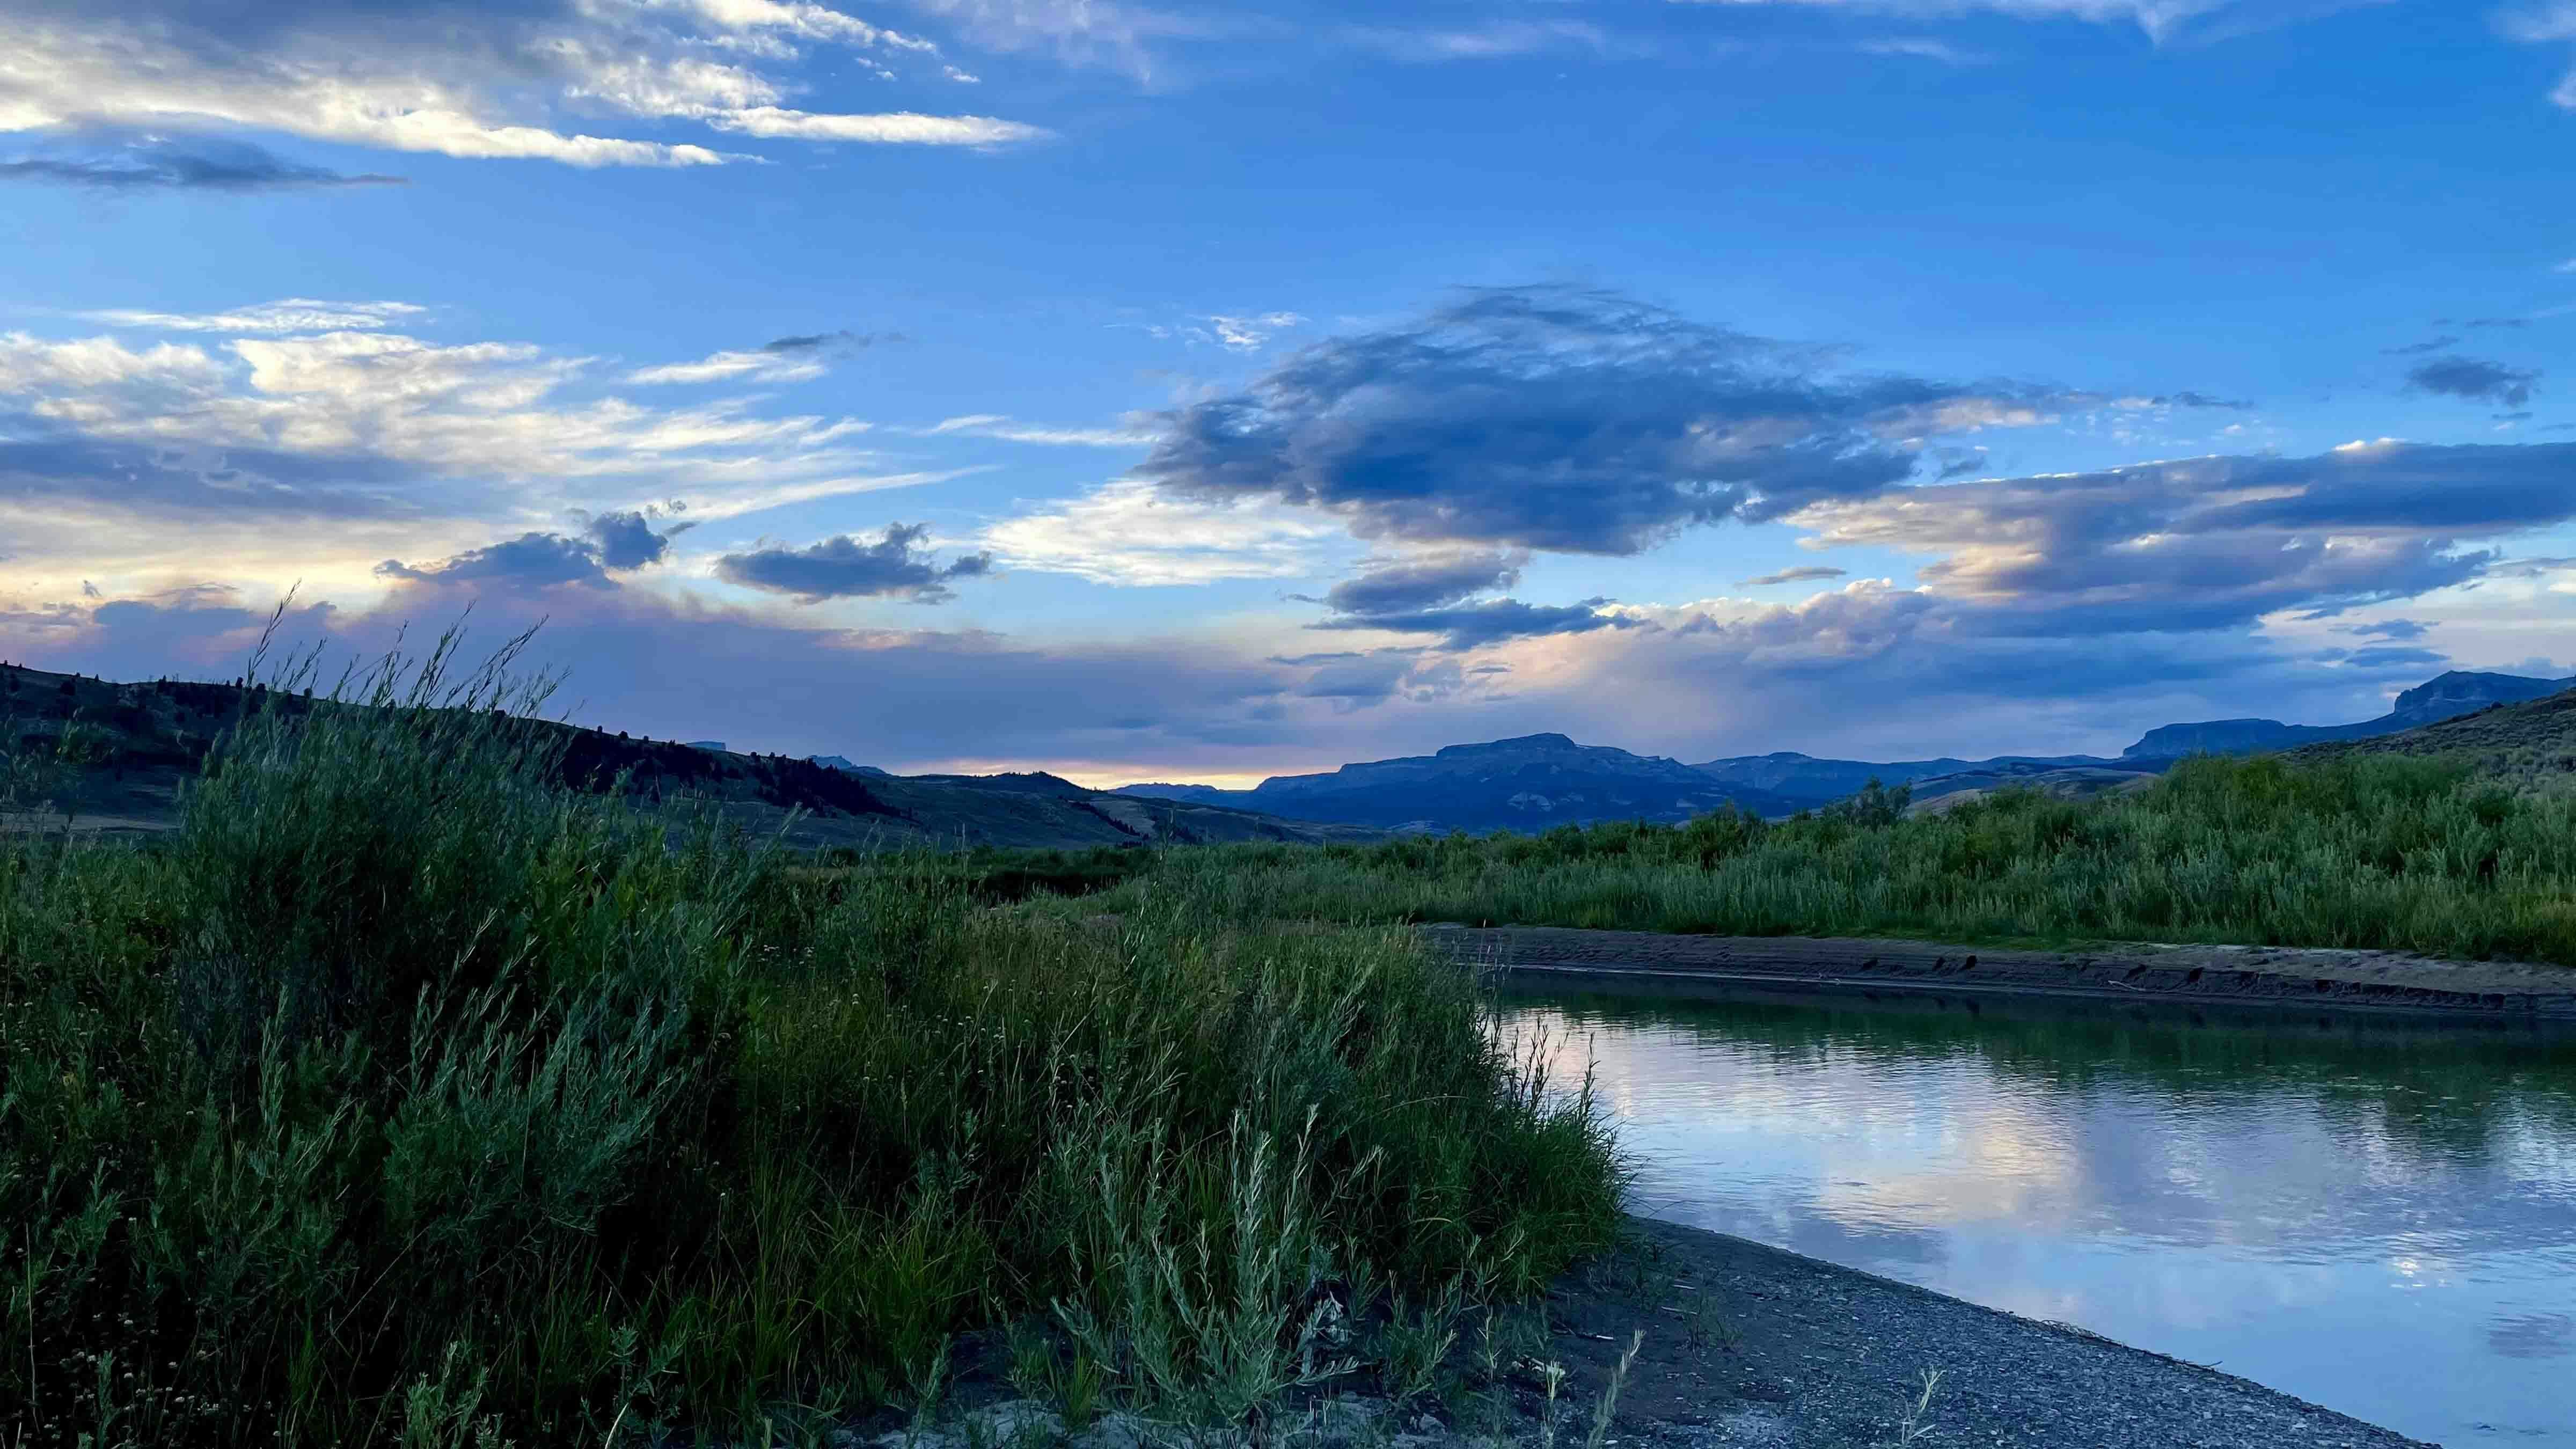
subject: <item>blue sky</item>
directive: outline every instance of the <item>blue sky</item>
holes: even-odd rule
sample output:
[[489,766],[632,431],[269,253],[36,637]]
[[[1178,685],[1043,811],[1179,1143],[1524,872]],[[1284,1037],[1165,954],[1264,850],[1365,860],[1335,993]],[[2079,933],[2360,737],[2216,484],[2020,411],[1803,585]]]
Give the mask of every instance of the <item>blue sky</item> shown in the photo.
[[577,717],[650,733],[925,769],[1044,765],[1088,781],[1245,778],[1542,729],[1689,759],[1778,748],[1885,755],[2118,748],[2151,724],[2205,716],[2353,719],[2448,666],[2576,674],[2576,412],[2559,358],[2576,327],[2576,199],[2562,179],[2576,125],[2576,5],[2236,0],[1757,0],[1163,8],[1057,0],[922,0],[862,8],[767,0],[527,0],[506,4],[0,4],[0,654],[108,675],[235,673],[261,619],[292,591],[289,634],[363,651],[470,613],[479,638],[535,622]]

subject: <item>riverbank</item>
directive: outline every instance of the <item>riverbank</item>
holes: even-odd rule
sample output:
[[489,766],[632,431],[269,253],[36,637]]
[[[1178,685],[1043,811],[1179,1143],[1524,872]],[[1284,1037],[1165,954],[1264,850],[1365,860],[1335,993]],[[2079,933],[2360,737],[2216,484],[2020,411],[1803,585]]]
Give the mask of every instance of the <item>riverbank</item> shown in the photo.
[[[1649,1329],[1622,1397],[1621,1427],[1657,1442],[1688,1445],[1871,1446],[1901,1443],[1908,1424],[1929,1430],[1925,1444],[2023,1445],[2023,1449],[2183,1449],[2187,1446],[2405,1446],[2419,1442],[2217,1371],[1733,1237],[1662,1222],[1635,1220],[1633,1243],[1588,1271],[1609,1285],[1569,1291],[1557,1301],[1561,1351],[1579,1360],[1586,1385],[1601,1382],[1627,1332]],[[1724,1332],[1704,1353],[1673,1327],[1712,1311]],[[1629,1297],[1621,1283],[1644,1283],[1647,1294]],[[1922,1396],[1925,1373],[1938,1374],[1927,1402]],[[1659,1322],[1665,1352],[1652,1351]]]
[[[1668,1446],[1672,1449],[1869,1449],[1910,1444],[2011,1446],[2016,1449],[2403,1449],[2423,1443],[2220,1372],[1727,1235],[1632,1217],[1620,1246],[1561,1276],[1523,1317],[1544,1316],[1545,1332],[1488,1355],[1476,1325],[1461,1324],[1438,1389],[1399,1398],[1381,1391],[1322,1394],[1265,1427],[1268,1442],[1324,1449],[1493,1449],[1502,1445]],[[1064,1444],[1073,1449],[1136,1449],[1174,1437],[1113,1413],[1078,1431],[1010,1388],[1000,1336],[965,1348],[948,1417],[927,1422],[886,1419],[836,1436],[837,1449],[960,1449],[979,1444]],[[1615,1378],[1619,1382],[1606,1423],[1597,1414]],[[1550,1398],[1548,1366],[1562,1370]]]
[[2280,1011],[2424,1015],[2576,1027],[2576,969],[2542,964],[2447,961],[2400,952],[2236,946],[2129,944],[2058,950],[1970,948],[1934,942],[1853,938],[1710,936],[1544,927],[1477,928],[1441,922],[1422,932],[1444,954],[1489,972],[1537,978],[1693,984],[1745,994],[2032,998]]

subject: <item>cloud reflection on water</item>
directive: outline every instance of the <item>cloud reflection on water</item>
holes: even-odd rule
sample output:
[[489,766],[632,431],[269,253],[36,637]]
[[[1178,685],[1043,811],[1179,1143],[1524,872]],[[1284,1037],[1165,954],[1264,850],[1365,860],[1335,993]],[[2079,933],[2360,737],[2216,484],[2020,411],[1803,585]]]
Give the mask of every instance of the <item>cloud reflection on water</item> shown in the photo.
[[2576,1327],[2562,1310],[2576,1271],[2576,1045],[2371,1028],[2291,1032],[1912,1008],[1812,1007],[1561,996],[1521,1003],[1515,1025],[1546,1028],[1561,1081],[1591,1066],[1641,1165],[1640,1208],[2204,1362],[2402,1430],[2439,1440],[2487,1422],[2538,1444],[2576,1445],[2576,1390],[2562,1370]]

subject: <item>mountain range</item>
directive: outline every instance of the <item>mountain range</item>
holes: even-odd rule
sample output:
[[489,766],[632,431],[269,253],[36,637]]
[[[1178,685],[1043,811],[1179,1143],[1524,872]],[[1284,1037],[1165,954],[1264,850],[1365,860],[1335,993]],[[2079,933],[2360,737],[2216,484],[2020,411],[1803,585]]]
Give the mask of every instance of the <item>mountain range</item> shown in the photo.
[[[1068,848],[1202,842],[1367,840],[1380,832],[1337,824],[1282,820],[1219,806],[1131,798],[1093,791],[1047,774],[895,776],[843,760],[798,759],[725,750],[718,741],[664,741],[541,721],[535,727],[555,731],[560,782],[576,789],[605,790],[620,782],[631,800],[649,808],[676,801],[702,802],[755,835],[779,835],[797,847],[979,846]],[[0,767],[13,755],[52,759],[75,723],[82,767],[70,779],[50,783],[45,797],[68,810],[71,827],[84,833],[148,836],[177,824],[180,788],[199,771],[215,741],[253,702],[253,691],[236,684],[166,681],[127,683],[0,665]],[[337,706],[296,695],[271,694],[259,703],[291,714]],[[5,824],[55,824],[65,817],[50,814]]]
[[2014,784],[2081,796],[2135,786],[2192,754],[2264,752],[2388,735],[2499,705],[2537,699],[2575,687],[2576,681],[2454,670],[2403,692],[2385,716],[2344,725],[2304,727],[2261,718],[2176,723],[2152,729],[2116,757],[2006,755],[1980,760],[1953,758],[1883,761],[1819,758],[1787,751],[1686,763],[1544,734],[1445,748],[1431,755],[1352,764],[1328,773],[1271,777],[1248,791],[1169,782],[1127,785],[1114,793],[1243,809],[1296,820],[1329,820],[1400,830],[1527,830],[1607,819],[1677,822],[1726,803],[1769,817],[1822,806],[1861,790],[1869,780],[1912,787],[1918,806],[1962,799]]
[[[2140,785],[2188,754],[2316,747],[2406,735],[2391,746],[2439,738],[2482,750],[2520,769],[2576,769],[2574,680],[2452,671],[2400,694],[2387,715],[2347,725],[2303,726],[2253,718],[2159,726],[2116,757],[2004,755],[1988,759],[1847,760],[1784,752],[1685,763],[1545,733],[1265,780],[1250,791],[1158,782],[1099,792],[1045,772],[900,776],[835,755],[799,759],[732,752],[711,740],[680,744],[560,724],[565,783],[593,789],[620,778],[644,802],[683,796],[709,801],[750,830],[784,832],[799,846],[976,845],[1058,847],[1191,842],[1371,840],[1393,831],[1529,830],[1609,819],[1678,822],[1729,804],[1770,817],[1826,805],[1876,780],[1911,787],[1919,809],[2018,784],[2077,796]],[[169,828],[180,784],[197,770],[213,740],[250,702],[241,685],[167,681],[126,684],[0,665],[0,719],[14,720],[12,744],[45,743],[76,719],[89,728],[88,765],[65,796],[89,828],[143,833]],[[276,698],[275,708],[319,708],[305,699]]]

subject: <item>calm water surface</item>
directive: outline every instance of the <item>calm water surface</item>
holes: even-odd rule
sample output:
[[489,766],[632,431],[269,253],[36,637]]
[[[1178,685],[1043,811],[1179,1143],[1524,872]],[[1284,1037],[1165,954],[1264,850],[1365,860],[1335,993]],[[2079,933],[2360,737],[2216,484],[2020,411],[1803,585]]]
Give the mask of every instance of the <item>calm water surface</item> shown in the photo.
[[1545,1028],[1557,1061],[1579,1071],[1586,1054],[1642,1168],[1641,1211],[1735,1234],[2220,1368],[2376,1423],[2448,1445],[2576,1446],[2576,1041],[2369,1024],[2294,1028],[1967,1011],[1964,1006],[1777,1005],[1658,996],[1547,994],[1506,998],[1521,1029]]

